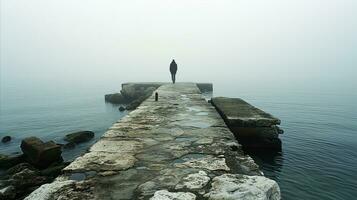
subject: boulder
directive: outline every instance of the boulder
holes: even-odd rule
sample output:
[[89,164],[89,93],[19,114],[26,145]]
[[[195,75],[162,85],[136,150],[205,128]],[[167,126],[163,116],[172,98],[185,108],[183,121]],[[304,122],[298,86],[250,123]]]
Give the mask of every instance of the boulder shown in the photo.
[[12,138],[10,137],[12,136],[4,136],[1,141],[4,143],[10,142]]
[[47,168],[41,171],[37,169],[33,166],[28,163],[21,163],[7,170],[6,174],[7,180],[5,186],[9,187],[9,186],[13,187],[13,193],[9,193],[8,190],[12,188],[7,188],[5,193],[5,189],[1,190],[0,193],[0,200],[2,196],[5,199],[21,199],[38,188],[40,185],[53,181],[57,176],[61,174],[63,168],[69,164],[68,162],[64,163],[59,163],[55,162]]
[[20,190],[22,191],[27,188],[41,185],[48,182],[48,180],[45,176],[41,176],[38,170],[33,170],[26,168],[21,171],[12,175],[10,178],[11,184],[12,185],[18,190]]
[[36,170],[33,166],[28,163],[21,163],[19,164],[14,166],[10,168],[6,171],[8,175],[12,175],[17,173],[20,172],[25,169]]
[[34,137],[30,137],[23,140],[22,139],[21,148],[27,161],[35,166],[39,168],[45,168],[47,167],[51,164],[55,162],[59,162],[63,161],[61,154],[62,153],[61,148],[61,146],[57,144],[52,141],[46,142],[45,143],[38,138]]
[[232,199],[244,199],[267,200],[281,200],[280,188],[276,182],[263,176],[250,176],[238,174],[223,174],[225,175],[218,176],[213,179],[211,184],[212,186],[209,192],[204,195],[204,197],[211,200]]
[[125,112],[125,108],[122,106],[120,106],[119,109],[119,111],[123,112],[124,110]]
[[24,161],[24,156],[22,155],[11,156],[5,155],[0,154],[0,168],[5,169],[3,168],[7,169],[16,165]]
[[69,134],[66,135],[64,140],[66,140],[68,142],[78,143],[85,142],[91,140],[94,136],[94,132],[90,131],[79,131],[81,132],[77,132]]

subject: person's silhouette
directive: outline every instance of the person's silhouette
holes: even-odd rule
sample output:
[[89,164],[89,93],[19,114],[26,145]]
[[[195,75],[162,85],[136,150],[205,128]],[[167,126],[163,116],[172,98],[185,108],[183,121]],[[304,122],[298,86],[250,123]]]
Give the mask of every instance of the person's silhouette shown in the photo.
[[177,65],[174,59],[173,59],[170,65],[170,70],[173,84],[175,84],[176,79],[175,75],[176,76],[177,69]]

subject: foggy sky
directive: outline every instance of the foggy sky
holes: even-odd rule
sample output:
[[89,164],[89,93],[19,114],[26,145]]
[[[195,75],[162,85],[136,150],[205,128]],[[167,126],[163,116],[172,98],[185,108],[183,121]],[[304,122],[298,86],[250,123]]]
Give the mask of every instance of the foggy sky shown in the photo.
[[259,87],[297,87],[334,87],[354,89],[357,84],[356,78],[357,48],[357,0],[227,0],[223,1],[201,0],[152,0],[148,1],[90,0],[1,0],[1,88],[12,84],[35,85],[87,85],[98,84],[111,85],[129,81],[170,81],[168,66],[173,57],[178,63],[178,81],[191,81],[212,82],[216,84],[231,84],[237,87],[252,85]]

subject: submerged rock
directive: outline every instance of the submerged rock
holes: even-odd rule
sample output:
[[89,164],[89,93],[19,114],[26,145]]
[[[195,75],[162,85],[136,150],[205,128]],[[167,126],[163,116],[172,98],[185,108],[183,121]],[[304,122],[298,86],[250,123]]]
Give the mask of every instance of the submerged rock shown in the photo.
[[63,145],[63,148],[66,149],[71,149],[75,148],[76,144],[74,142],[70,142],[68,143]]
[[125,112],[125,108],[122,106],[120,106],[119,109],[119,111],[123,112],[124,110]]
[[66,135],[64,140],[68,142],[78,143],[85,142],[91,140],[94,136],[94,132],[90,131],[79,131],[81,132],[77,132],[69,134]]
[[11,141],[12,137],[11,139],[11,136],[4,136],[1,141],[3,142],[1,143],[6,143]]
[[209,193],[208,193],[203,196],[211,200],[232,199],[243,199],[266,200],[279,200],[281,199],[279,186],[276,182],[270,179],[266,178],[262,176],[250,176],[238,174],[226,174],[213,178],[212,183],[212,187]]
[[61,148],[61,146],[51,141],[45,143],[38,138],[34,137],[31,137],[24,139],[21,144],[21,148],[24,154],[27,161],[37,167],[41,168],[45,168],[49,166],[51,164],[55,162],[59,162],[63,161],[61,154],[62,153]]

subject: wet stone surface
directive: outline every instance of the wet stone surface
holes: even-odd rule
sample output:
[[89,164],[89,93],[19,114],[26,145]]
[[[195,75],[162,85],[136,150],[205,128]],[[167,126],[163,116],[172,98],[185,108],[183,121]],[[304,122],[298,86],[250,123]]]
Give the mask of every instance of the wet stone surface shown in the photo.
[[[262,176],[257,166],[251,158],[243,154],[240,146],[219,115],[211,105],[206,102],[196,85],[192,83],[180,83],[174,85],[170,84],[162,86],[155,91],[159,93],[159,101],[155,102],[153,95],[135,110],[109,128],[99,141],[91,147],[87,153],[77,159],[64,169],[64,174],[56,179],[53,183],[42,186],[27,198],[30,199],[82,199],[219,199],[223,199],[240,196],[240,190],[232,193],[230,183],[235,183],[238,188],[240,182],[245,181],[243,192],[251,192],[249,198],[255,195],[261,199],[280,198],[280,193],[275,182]],[[260,186],[253,186],[256,181]],[[265,196],[263,192],[270,192]],[[250,179],[248,177],[260,177]]]

